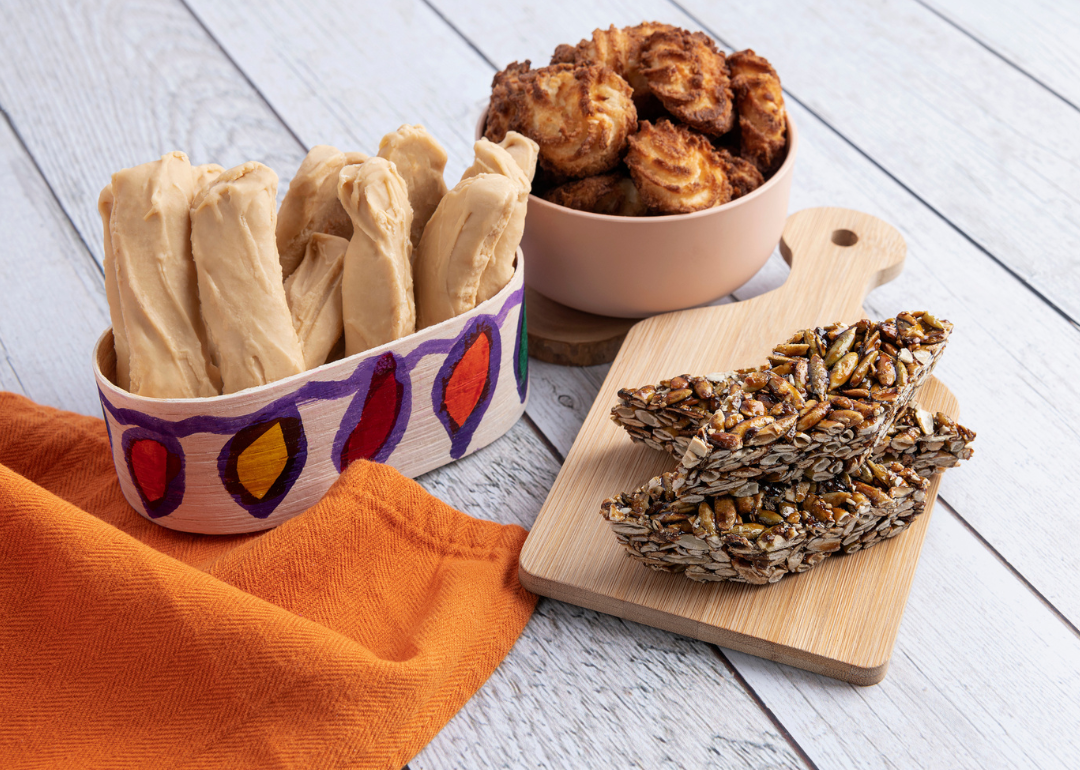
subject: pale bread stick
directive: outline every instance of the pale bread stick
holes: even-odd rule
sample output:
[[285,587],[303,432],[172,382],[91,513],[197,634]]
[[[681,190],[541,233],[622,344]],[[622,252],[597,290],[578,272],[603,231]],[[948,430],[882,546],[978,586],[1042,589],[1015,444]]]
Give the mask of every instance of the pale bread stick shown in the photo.
[[214,396],[220,391],[209,356],[199,304],[195,264],[192,260],[189,211],[194,193],[194,179],[190,164],[185,154],[174,151],[155,161],[115,173],[111,184],[113,199],[110,220],[110,243],[116,263],[117,293],[129,350],[129,389],[133,394],[159,398],[186,398]]
[[353,221],[353,234],[345,255],[342,284],[343,315],[346,355],[354,355],[415,332],[416,321],[412,279],[410,230],[413,216],[405,182],[391,161],[378,157],[342,169],[339,182],[339,199]]
[[103,223],[104,239],[104,252],[103,267],[107,300],[109,305],[116,361],[116,385],[127,391],[130,385],[129,366],[130,355],[120,302],[117,277],[116,260],[114,255],[110,230],[111,215],[114,202],[111,182],[102,191],[99,197],[98,208]]
[[496,174],[481,174],[463,180],[443,198],[424,231],[415,265],[416,297],[418,328],[425,328],[451,318],[476,306],[481,277],[492,258],[497,244],[512,216],[518,200],[519,186],[506,177]]
[[393,162],[406,184],[413,213],[410,238],[415,253],[426,225],[447,190],[443,174],[447,160],[447,153],[422,125],[403,125],[396,131],[384,136],[380,142],[378,156]]
[[352,222],[339,203],[337,193],[338,175],[344,166],[351,163],[361,163],[368,157],[362,153],[344,153],[332,146],[316,145],[307,155],[290,183],[277,216],[276,238],[283,278],[288,278],[301,262],[312,234],[319,232],[350,239],[352,234]]
[[271,169],[257,162],[249,162],[222,173],[194,202],[191,209],[191,240],[198,273],[199,295],[208,330],[218,353],[224,394],[269,383],[304,370],[304,358],[285,296],[275,238],[277,176]]
[[295,329],[300,340],[306,368],[314,368],[326,362],[329,354],[343,333],[342,298],[341,288],[344,258],[350,241],[339,237],[320,233],[311,235],[304,259],[294,273],[285,280],[284,286]]
[[203,191],[210,186],[225,169],[217,163],[210,163],[192,167],[194,185],[196,198]]
[[530,183],[534,180],[539,151],[539,145],[531,139],[515,131],[508,131],[499,145],[508,152],[525,174]]
[[[501,174],[513,182],[517,189],[517,201],[512,215],[497,243],[491,260],[482,275],[478,289],[476,303],[483,302],[498,293],[509,281],[513,274],[516,252],[522,238],[531,185],[527,174],[508,150],[483,138],[474,144],[475,162],[463,175],[463,179],[483,173]],[[525,137],[520,137],[524,142],[528,142],[538,149],[538,145]],[[505,142],[516,132],[508,132]],[[520,147],[523,142],[514,142]]]

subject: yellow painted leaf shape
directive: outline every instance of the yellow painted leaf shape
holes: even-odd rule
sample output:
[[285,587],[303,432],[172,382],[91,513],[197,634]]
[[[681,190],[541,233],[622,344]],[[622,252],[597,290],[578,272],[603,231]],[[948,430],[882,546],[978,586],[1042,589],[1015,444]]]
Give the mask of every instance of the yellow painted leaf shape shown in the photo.
[[237,475],[240,482],[254,497],[261,500],[283,471],[288,461],[288,449],[285,442],[280,423],[276,423],[242,452],[237,461]]

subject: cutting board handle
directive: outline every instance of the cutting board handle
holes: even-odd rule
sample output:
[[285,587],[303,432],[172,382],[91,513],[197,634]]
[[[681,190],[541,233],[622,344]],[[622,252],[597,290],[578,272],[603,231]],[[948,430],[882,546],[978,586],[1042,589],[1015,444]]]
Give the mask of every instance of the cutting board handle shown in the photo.
[[895,278],[902,270],[906,254],[906,242],[895,228],[878,218],[858,211],[832,207],[804,209],[788,218],[780,242],[781,254],[791,267],[791,273],[784,285],[767,295],[750,300],[775,307],[796,307],[800,309],[790,315],[806,318],[816,318],[815,324],[847,320],[852,308],[858,307],[871,290]]

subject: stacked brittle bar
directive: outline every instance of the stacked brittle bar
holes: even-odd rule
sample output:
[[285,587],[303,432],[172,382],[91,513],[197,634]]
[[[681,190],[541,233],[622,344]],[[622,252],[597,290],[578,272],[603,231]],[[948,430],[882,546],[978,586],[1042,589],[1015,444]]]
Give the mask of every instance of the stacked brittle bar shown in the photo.
[[806,571],[834,552],[851,553],[901,533],[923,509],[928,481],[900,463],[880,464],[868,461],[855,476],[846,473],[825,481],[800,481],[793,484],[763,483],[754,495],[679,496],[673,488],[674,472],[655,478],[635,492],[605,500],[602,512],[632,556],[657,570],[683,572],[689,578],[701,581],[726,580],[759,584],[779,581],[785,574]]
[[839,324],[800,331],[772,351],[769,367],[702,376],[684,375],[633,390],[622,389],[611,417],[635,439],[681,458],[678,469],[651,480],[638,490],[605,500],[602,511],[632,555],[654,568],[684,572],[693,579],[770,583],[790,572],[805,571],[832,552],[857,550],[901,532],[922,509],[927,478],[970,457],[974,433],[941,414],[933,415],[911,400],[943,353],[952,325],[920,311],[878,323],[864,320],[850,326]]

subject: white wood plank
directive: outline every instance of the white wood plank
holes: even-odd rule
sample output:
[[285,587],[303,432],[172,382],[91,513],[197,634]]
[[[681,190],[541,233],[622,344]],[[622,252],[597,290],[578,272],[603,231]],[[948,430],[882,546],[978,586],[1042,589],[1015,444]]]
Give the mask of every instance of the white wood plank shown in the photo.
[[1080,753],[1080,709],[1075,696],[1080,690],[1080,640],[1050,612],[985,549],[980,547],[944,504],[935,510],[888,676],[879,686],[858,688],[735,652],[729,653],[741,672],[819,767],[842,768],[880,767],[959,768],[1013,767],[1054,768],[1074,766]]
[[[140,5],[141,16],[125,18],[124,36],[103,32],[103,18],[92,14],[56,30],[42,29],[42,18],[27,11],[16,29],[6,30],[5,41],[29,40],[20,51],[29,55],[39,47],[78,50],[100,73],[70,72],[58,56],[28,63],[0,62],[0,79],[9,84],[2,96],[16,120],[30,132],[34,153],[51,153],[45,171],[91,243],[98,240],[95,205],[98,186],[114,167],[143,160],[165,149],[198,145],[216,149],[193,158],[227,163],[253,157],[285,170],[299,162],[300,147],[203,34],[170,3]],[[533,519],[558,465],[525,423],[517,425],[509,435],[466,460],[422,477],[421,484],[472,514],[528,524]],[[631,689],[618,695],[627,708],[652,722],[660,736],[678,733],[683,718],[679,710],[687,693],[710,707],[701,714],[698,732],[705,746],[745,733],[766,739],[740,749],[747,765],[799,766],[794,754],[745,692],[731,685],[722,701],[714,701],[716,682],[731,680],[706,646],[698,645],[695,659],[688,662],[683,686],[658,695]],[[627,657],[639,656],[660,666],[679,662],[674,653],[690,643],[661,636],[662,647],[653,648],[653,630],[616,626],[620,639],[614,642],[577,619],[576,610],[556,610],[551,621],[540,621],[526,629],[524,640],[548,648],[556,662],[577,647],[609,648],[610,657],[596,663],[598,684],[615,675]],[[470,702],[447,730],[447,738],[477,746],[490,761],[508,764],[534,750],[527,739],[516,745],[490,741],[493,718],[480,700],[474,716]],[[547,712],[501,709],[500,734],[513,734],[529,723],[540,733],[561,723],[554,715],[578,709],[572,671],[566,669],[560,691],[551,691]],[[207,85],[202,99],[217,110],[202,116],[175,91],[186,87],[183,70],[190,63],[156,33],[169,24],[173,41],[196,53],[204,72],[216,72],[217,90]],[[537,692],[556,678],[533,670],[527,655],[507,661],[497,674]],[[627,746],[628,755],[661,756],[637,736],[637,724],[606,721],[610,746]],[[546,748],[553,766],[567,766],[597,739],[585,732],[564,738]],[[256,112],[258,132],[266,135],[265,147],[279,147],[277,157],[248,144],[249,136],[235,133],[233,103]],[[394,104],[402,92],[419,90],[424,71],[402,79],[383,79],[370,101]],[[380,74],[394,61],[393,50],[371,47],[366,72]],[[332,140],[347,146],[346,120],[323,132],[314,125],[312,142]],[[414,115],[393,116],[389,127],[359,116],[360,122],[374,139]],[[445,142],[458,148],[459,165],[463,168],[471,142],[471,130]],[[63,140],[89,123],[101,137],[81,144]],[[85,91],[117,82],[119,95],[89,100]],[[31,89],[46,82],[57,106],[43,105]],[[437,25],[438,35],[421,42],[433,50],[453,40]],[[423,757],[453,765],[458,751],[444,757],[433,747]],[[330,104],[339,92],[328,82],[318,94]],[[110,136],[123,137],[125,157],[105,140]],[[318,29],[338,29],[339,19],[331,13]],[[51,375],[62,376],[68,367],[56,361]],[[469,67],[475,67],[476,54],[463,48]],[[306,39],[315,32],[292,29],[292,34]],[[344,50],[356,51],[355,39],[348,38]],[[146,74],[148,55],[157,68]],[[589,614],[602,627],[611,621]],[[297,112],[307,112],[312,105],[301,102]],[[28,83],[9,86],[16,75]],[[47,318],[37,320],[54,334]],[[271,14],[261,7],[251,17]]]
[[1047,0],[1027,0],[1023,4],[1005,0],[917,0],[938,12],[970,35],[1056,92],[1075,106],[1080,104],[1080,4]]
[[663,768],[778,768],[805,767],[782,737],[764,717],[707,644],[543,598],[526,631],[493,677],[409,765],[412,770],[456,770],[460,768]]
[[0,303],[0,388],[23,394],[39,402],[86,414],[100,414],[101,409],[92,372],[91,349],[101,331],[108,325],[108,311],[101,274],[56,202],[46,184],[5,120],[0,119],[0,241],[5,245],[0,253],[0,284],[5,298]]
[[403,123],[422,123],[448,151],[447,180],[451,187],[471,161],[480,102],[488,98],[492,69],[427,6],[418,1],[388,4],[353,3],[339,0],[310,5],[278,0],[262,3],[219,3],[212,0],[190,0],[191,7],[279,113],[306,144],[325,143],[376,153],[380,138]]
[[589,367],[566,367],[530,359],[530,397],[527,412],[564,458],[567,454],[585,418],[608,371],[610,363]]
[[[890,315],[911,302],[938,309],[957,324],[957,335],[938,372],[959,396],[964,420],[980,432],[974,461],[946,475],[942,491],[1015,565],[1059,606],[1077,612],[1072,581],[1078,570],[1069,557],[1050,567],[1012,545],[1004,521],[1012,509],[1025,509],[1019,499],[1045,484],[1063,516],[1072,517],[1068,486],[1070,456],[1075,456],[1077,412],[1064,397],[1038,385],[1050,367],[1063,365],[1061,351],[1077,349],[1077,330],[1031,296],[962,237],[807,112],[793,105],[791,110],[801,130],[802,146],[791,203],[792,210],[814,205],[841,205],[871,212],[899,226],[910,246],[907,268],[897,281],[873,292],[867,305],[872,315]],[[925,725],[963,721],[980,726],[980,747],[963,752],[959,766],[971,766],[1000,747],[1003,756],[1016,756],[1021,743],[990,729],[985,712],[973,701],[998,698],[1001,662],[1007,654],[1020,669],[1009,683],[1021,703],[1038,699],[1044,678],[1039,661],[1025,658],[1015,649],[964,670],[964,677],[926,676],[920,670],[934,670],[928,659],[955,659],[997,644],[1009,627],[987,629],[979,603],[946,602],[922,589],[912,595],[891,671],[882,686],[853,692],[842,704],[804,726],[794,738],[819,766],[873,766],[884,764],[874,745],[914,745],[908,761],[894,766],[948,766],[953,751],[934,757],[935,741],[926,735]],[[597,25],[633,23],[647,17],[688,24],[657,4],[549,5],[550,26],[523,12],[440,2],[440,9],[474,41],[485,40],[487,55],[499,62],[541,55],[559,42],[573,42]],[[954,557],[980,572],[933,584],[938,595],[946,585],[998,585],[1011,596],[1010,623],[1022,627],[1031,617],[1034,627],[1067,639],[1069,631],[970,535],[961,530]],[[800,707],[814,715],[814,705],[844,685],[746,656],[732,656],[741,672],[786,727]],[[1066,424],[1052,433],[1059,446],[1069,448],[1060,459],[1032,444],[1015,454],[1010,448],[1011,437],[1002,423],[1002,403],[1029,403],[1034,397]],[[880,718],[866,698],[880,687],[921,696],[904,704],[909,714],[901,721]],[[1044,736],[1050,733],[1041,717],[1011,708],[1007,717],[1014,736]],[[736,295],[746,297],[780,284],[787,268],[774,260]],[[555,392],[588,399],[594,376],[567,368]],[[1019,318],[1033,313],[1032,327],[1053,329],[1045,334],[1011,333],[1002,321],[1002,307]],[[927,547],[916,585],[926,585],[925,571],[940,576],[946,553]],[[547,392],[533,389],[533,413],[556,421],[576,416],[576,410],[535,404]],[[954,535],[943,506],[930,530],[936,544],[943,528]],[[553,427],[536,420],[549,435],[575,435],[578,425]],[[978,628],[953,640],[936,631],[942,624],[951,629]],[[787,689],[776,689],[762,671],[782,672]],[[1000,385],[992,385],[984,374],[988,367],[1001,374]],[[1054,465],[1052,470],[1035,469],[1033,460]],[[875,731],[848,728],[865,723],[878,726]],[[502,37],[488,34],[496,28],[510,31]],[[1047,702],[1060,702],[1053,689]]]
[[[941,494],[1075,624],[1080,624],[1080,554],[1064,551],[1036,554],[1016,541],[1004,510],[1025,509],[1034,498],[1076,526],[1080,522],[1068,480],[1072,478],[1080,423],[1080,408],[1057,383],[1080,376],[1080,360],[1061,351],[1080,349],[1080,332],[1033,294],[797,103],[788,104],[803,137],[790,206],[792,211],[815,205],[839,205],[873,213],[898,227],[909,243],[907,268],[897,280],[873,292],[865,306],[875,317],[886,317],[912,305],[928,307],[956,324],[956,333],[937,373],[959,396],[963,420],[980,434],[973,463],[965,473],[946,476]],[[560,42],[575,42],[596,27],[657,18],[697,29],[693,21],[662,2],[586,4],[549,4],[545,13],[503,6],[485,8],[466,2],[442,0],[439,6],[458,28],[496,63],[529,57],[540,60]],[[1055,418],[1035,431],[1017,431],[1003,415],[1011,403],[1052,412]],[[559,437],[558,447],[578,428],[557,427],[559,408],[532,403],[529,411],[544,432]],[[787,269],[776,259],[735,296],[745,298],[780,284]],[[558,394],[574,392],[564,375]],[[910,136],[909,143],[932,145],[933,140]],[[1044,447],[1062,447],[1066,451],[1048,452]],[[575,405],[590,391],[573,396]],[[778,36],[788,25],[779,24]]]
[[[408,764],[413,770],[470,767],[778,767],[804,767],[792,749],[706,644],[543,598],[523,634],[495,674],[420,754]],[[558,471],[558,464],[525,422],[521,422],[493,445],[418,481],[429,491],[471,515],[530,527]]]
[[774,0],[754,4],[689,0],[683,5],[732,47],[752,47],[772,61],[789,90],[905,184],[1072,317],[1080,321],[1080,225],[1075,216],[1080,200],[1080,152],[1074,139],[1080,132],[1080,113],[914,1],[866,3],[859,0],[792,4]]
[[0,35],[0,101],[99,264],[102,257],[101,228],[96,199],[114,171],[151,160],[170,150],[183,150],[195,163],[218,162],[227,168],[251,159],[266,163],[281,176],[280,194],[305,152],[186,9],[176,0],[141,0],[133,4],[116,0],[90,4],[69,0],[18,0],[4,4]]

